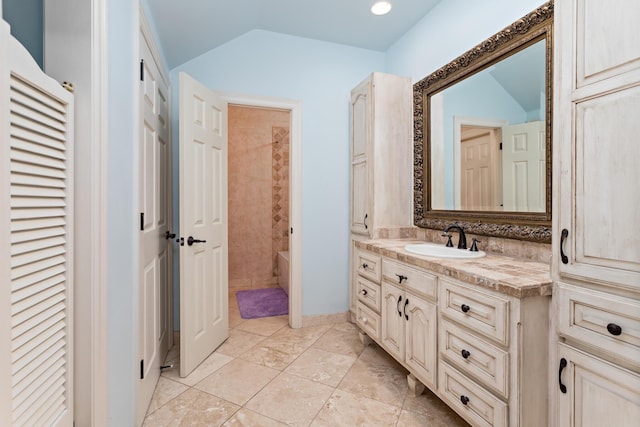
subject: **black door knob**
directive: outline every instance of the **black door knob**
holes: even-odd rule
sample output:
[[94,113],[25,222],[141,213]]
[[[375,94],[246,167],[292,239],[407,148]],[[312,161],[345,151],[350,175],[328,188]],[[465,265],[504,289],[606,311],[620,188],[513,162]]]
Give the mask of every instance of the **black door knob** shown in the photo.
[[191,246],[195,243],[206,243],[206,240],[203,240],[195,239],[191,236],[189,236],[187,240],[187,244],[190,246]]
[[165,233],[165,237],[167,240],[172,239],[176,237],[176,234],[174,233],[169,232],[171,231],[166,231]]

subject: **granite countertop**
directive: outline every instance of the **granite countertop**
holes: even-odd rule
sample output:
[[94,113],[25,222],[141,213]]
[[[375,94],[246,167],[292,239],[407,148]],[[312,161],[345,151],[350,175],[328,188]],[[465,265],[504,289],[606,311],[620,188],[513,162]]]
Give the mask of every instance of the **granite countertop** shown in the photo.
[[440,275],[450,277],[464,282],[518,298],[552,295],[552,282],[550,274],[550,266],[539,262],[488,253],[485,257],[472,259],[452,259],[423,256],[410,253],[403,249],[405,245],[426,242],[413,239],[394,240],[390,239],[355,241],[356,247],[421,268],[428,270]]

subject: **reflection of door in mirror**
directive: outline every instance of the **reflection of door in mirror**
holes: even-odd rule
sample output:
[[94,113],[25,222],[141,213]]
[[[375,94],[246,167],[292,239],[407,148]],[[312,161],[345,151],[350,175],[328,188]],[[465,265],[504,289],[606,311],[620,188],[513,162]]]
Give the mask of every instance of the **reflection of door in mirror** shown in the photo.
[[504,211],[532,212],[545,212],[545,142],[545,124],[543,120],[526,123],[503,127],[502,131],[503,141],[502,159],[503,167],[503,178]]
[[491,119],[472,117],[454,116],[453,121],[453,158],[454,172],[453,205],[456,210],[480,211],[502,211],[502,165],[499,150],[501,139],[500,135],[502,127],[508,125],[508,121],[501,119]]
[[499,149],[499,145],[501,129],[488,127],[461,126],[461,175],[460,208],[464,210],[500,210],[502,195]]

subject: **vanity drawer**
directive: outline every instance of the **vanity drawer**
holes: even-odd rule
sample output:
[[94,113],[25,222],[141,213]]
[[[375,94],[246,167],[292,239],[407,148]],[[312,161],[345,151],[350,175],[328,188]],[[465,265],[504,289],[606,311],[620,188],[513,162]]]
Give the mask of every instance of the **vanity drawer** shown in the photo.
[[504,398],[508,398],[509,382],[509,354],[472,333],[443,318],[440,323],[439,336],[439,348],[442,356],[446,358],[449,362],[461,371],[472,376],[484,386],[489,387]]
[[371,253],[358,250],[356,254],[356,261],[355,259],[358,274],[376,283],[380,283],[381,279],[381,257]]
[[413,268],[397,262],[385,260],[382,261],[382,275],[384,280],[390,283],[402,286],[430,299],[435,301],[437,298],[437,276]]
[[508,331],[509,301],[494,295],[482,292],[470,287],[460,285],[447,280],[440,280],[442,286],[439,300],[441,313],[476,331],[496,340],[499,344],[508,345],[509,336]]
[[640,301],[563,284],[558,284],[558,293],[559,330],[562,335],[578,340],[628,361],[636,366],[640,366]]
[[439,367],[439,389],[441,397],[462,416],[468,420],[475,426],[508,426],[508,411],[506,403],[505,403],[483,388],[478,385],[445,362],[441,361]]
[[361,302],[359,301],[356,307],[356,323],[362,330],[364,332],[376,341],[380,341],[381,320],[381,316]]
[[380,285],[374,283],[362,277],[358,276],[356,280],[358,300],[369,306],[369,307],[380,313],[381,303],[381,298]]

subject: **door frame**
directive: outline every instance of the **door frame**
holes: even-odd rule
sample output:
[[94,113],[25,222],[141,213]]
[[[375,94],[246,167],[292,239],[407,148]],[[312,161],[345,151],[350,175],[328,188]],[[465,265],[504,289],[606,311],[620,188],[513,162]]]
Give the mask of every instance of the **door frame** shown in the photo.
[[[90,164],[91,168],[75,168],[75,181],[83,184],[75,186],[75,236],[92,236],[85,251],[74,251],[74,277],[76,283],[88,283],[87,288],[74,288],[74,324],[88,325],[81,330],[76,328],[74,338],[76,343],[89,343],[74,349],[74,419],[77,424],[87,423],[95,427],[104,427],[108,426],[109,404],[109,386],[108,275],[108,193],[107,189],[108,173],[108,68],[107,0],[73,0],[61,3],[44,2],[43,13],[46,23],[43,30],[44,44],[43,60],[46,73],[60,81],[69,81],[75,84],[76,114],[81,103],[90,119],[75,122],[75,136],[77,141],[86,141],[86,144],[76,144],[76,159],[81,158],[83,163]],[[86,25],[77,23],[84,20],[90,21]],[[59,37],[71,33],[74,37]],[[54,38],[51,32],[59,31]]]
[[290,285],[289,298],[289,324],[291,328],[302,328],[302,206],[301,201],[302,187],[301,158],[302,136],[302,101],[272,97],[264,97],[252,95],[218,92],[230,105],[236,105],[250,107],[272,108],[290,111],[290,146],[289,157],[290,165],[289,202],[289,226],[293,231],[289,236],[289,266],[289,281]]

